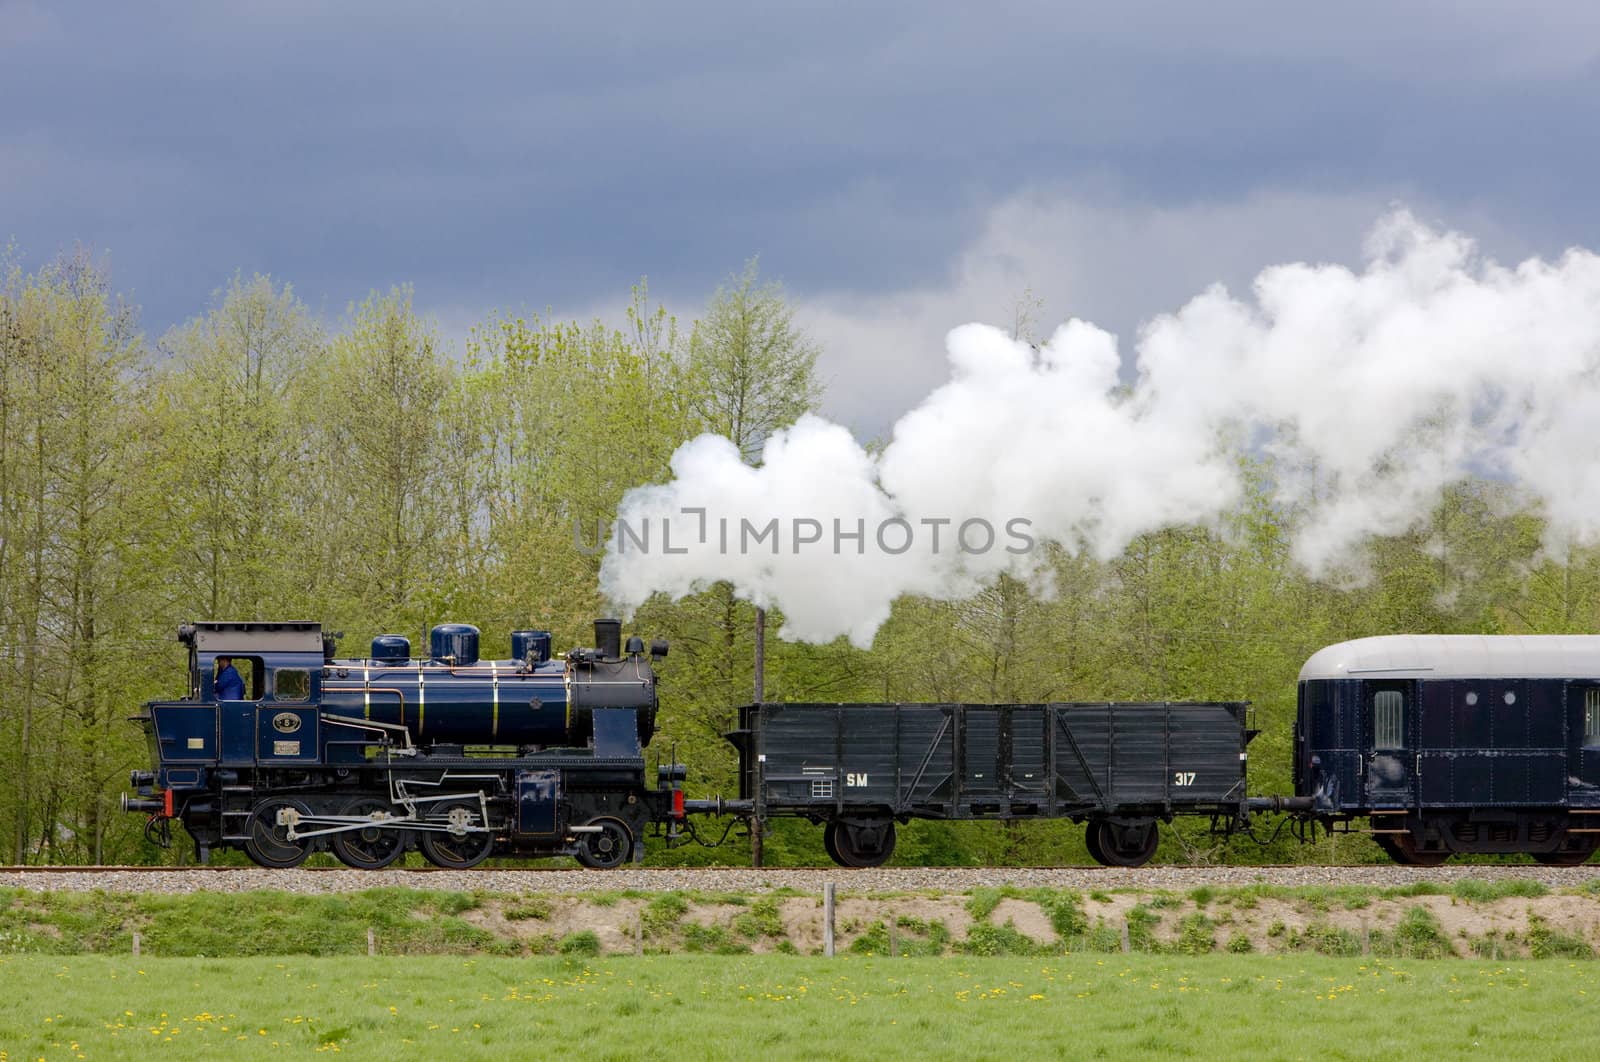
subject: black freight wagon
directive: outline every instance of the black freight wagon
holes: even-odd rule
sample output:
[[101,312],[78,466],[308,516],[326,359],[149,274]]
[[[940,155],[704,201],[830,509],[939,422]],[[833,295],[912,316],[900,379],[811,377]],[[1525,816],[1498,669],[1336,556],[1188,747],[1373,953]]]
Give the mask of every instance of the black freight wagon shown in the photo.
[[1231,825],[1246,819],[1246,747],[1257,732],[1248,726],[1247,703],[1101,703],[995,705],[763,703],[740,708],[740,727],[727,736],[740,752],[740,801],[758,821],[774,816],[799,816],[823,824],[826,851],[840,865],[861,867],[882,865],[894,851],[896,823],[913,819],[1068,819],[1088,823],[1087,842],[1092,856],[1105,865],[1139,866],[1151,859],[1157,844],[1157,822],[1179,815],[1211,815]]

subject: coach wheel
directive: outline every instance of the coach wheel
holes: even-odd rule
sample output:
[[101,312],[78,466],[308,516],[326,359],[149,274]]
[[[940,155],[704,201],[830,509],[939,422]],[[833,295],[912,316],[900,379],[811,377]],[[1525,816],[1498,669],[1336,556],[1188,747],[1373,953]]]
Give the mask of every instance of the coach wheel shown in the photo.
[[586,868],[608,870],[621,866],[627,859],[632,847],[632,834],[623,823],[615,819],[606,818],[590,821],[589,826],[599,827],[597,832],[581,833],[575,857]]
[[1575,849],[1531,853],[1533,859],[1539,864],[1552,866],[1577,866],[1586,863],[1597,847],[1597,842],[1588,842]]
[[359,869],[378,869],[388,866],[400,857],[405,850],[406,834],[401,828],[376,825],[381,821],[393,818],[393,810],[387,802],[376,798],[365,797],[353,800],[341,811],[341,815],[373,820],[374,825],[355,830],[350,830],[334,834],[331,843],[335,856],[348,866]]
[[439,801],[427,814],[425,821],[445,826],[445,830],[430,830],[421,833],[419,847],[424,857],[435,866],[447,869],[467,869],[477,865],[489,856],[495,844],[492,831],[481,828],[486,825],[479,800],[469,798]]
[[1409,833],[1387,835],[1388,844],[1380,843],[1396,862],[1405,865],[1424,867],[1439,866],[1448,859],[1450,853],[1446,851],[1438,852],[1423,851],[1419,849],[1414,835]]
[[1156,821],[1151,820],[1123,827],[1109,822],[1099,822],[1097,842],[1100,850],[1101,863],[1108,866],[1137,867],[1148,863],[1155,853],[1159,840]]
[[831,822],[825,830],[825,847],[827,843],[828,832],[832,832],[832,847],[837,862],[843,866],[855,868],[868,868],[881,866],[892,856],[896,841],[895,824],[889,820],[875,823],[863,824],[844,822]]
[[310,815],[310,808],[300,801],[280,798],[268,798],[257,803],[250,818],[245,850],[249,858],[260,866],[274,868],[290,868],[302,864],[310,853],[310,846],[305,840],[288,840],[288,826],[278,824],[279,811],[291,810],[302,816]]

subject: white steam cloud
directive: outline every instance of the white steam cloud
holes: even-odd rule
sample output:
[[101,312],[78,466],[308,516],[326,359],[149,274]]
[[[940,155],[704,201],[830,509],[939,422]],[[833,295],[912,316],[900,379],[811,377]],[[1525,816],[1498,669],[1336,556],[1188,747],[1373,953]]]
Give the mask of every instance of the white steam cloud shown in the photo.
[[672,459],[673,482],[627,493],[601,571],[602,592],[628,610],[659,590],[678,597],[728,579],[742,598],[784,611],[783,637],[825,642],[842,634],[866,647],[900,594],[959,599],[1007,571],[1033,579],[1039,540],[1114,557],[1137,535],[1168,525],[1211,522],[1239,499],[1241,486],[1234,456],[1242,442],[1273,459],[1279,502],[1306,510],[1294,556],[1313,573],[1325,572],[1369,536],[1399,533],[1426,517],[1448,483],[1470,474],[1502,476],[1542,502],[1554,540],[1593,541],[1600,535],[1600,258],[1584,249],[1507,268],[1479,255],[1468,238],[1422,225],[1406,211],[1383,218],[1369,238],[1364,270],[1301,263],[1271,267],[1257,276],[1250,301],[1215,287],[1141,329],[1134,384],[1122,385],[1116,337],[1084,321],[1070,320],[1036,350],[987,325],[967,324],[948,333],[951,378],[896,423],[888,447],[872,455],[841,426],[809,416],[769,439],[761,468],[747,467],[729,441],[709,434],[683,445]]

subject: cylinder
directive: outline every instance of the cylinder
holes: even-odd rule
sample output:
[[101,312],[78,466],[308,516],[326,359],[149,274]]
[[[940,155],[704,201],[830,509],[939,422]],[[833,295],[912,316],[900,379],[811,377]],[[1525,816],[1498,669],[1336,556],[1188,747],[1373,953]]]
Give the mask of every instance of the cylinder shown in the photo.
[[621,658],[621,621],[613,618],[595,619],[594,624],[596,647],[603,659],[616,660]]
[[473,624],[445,623],[433,627],[430,633],[430,657],[436,661],[451,663],[456,667],[470,666],[479,660],[479,630]]
[[552,637],[550,632],[538,630],[518,630],[511,633],[512,658],[520,662],[531,660],[535,664],[546,662],[551,658]]
[[409,638],[404,636],[391,634],[381,634],[372,639],[370,656],[373,661],[388,664],[403,664],[409,662],[411,649]]

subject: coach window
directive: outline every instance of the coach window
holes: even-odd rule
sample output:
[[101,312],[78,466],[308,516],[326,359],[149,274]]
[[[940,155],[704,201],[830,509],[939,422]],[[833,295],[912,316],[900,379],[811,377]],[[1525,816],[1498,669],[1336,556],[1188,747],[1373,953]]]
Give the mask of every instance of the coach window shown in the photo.
[[1585,693],[1584,732],[1584,745],[1589,746],[1600,745],[1600,689],[1586,689]]
[[1375,691],[1373,700],[1374,720],[1374,748],[1379,750],[1403,748],[1403,694],[1397,690]]
[[274,671],[274,700],[282,702],[302,702],[308,700],[310,695],[310,685],[309,672],[302,669],[280,669]]

